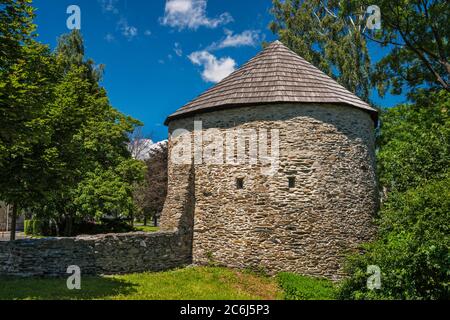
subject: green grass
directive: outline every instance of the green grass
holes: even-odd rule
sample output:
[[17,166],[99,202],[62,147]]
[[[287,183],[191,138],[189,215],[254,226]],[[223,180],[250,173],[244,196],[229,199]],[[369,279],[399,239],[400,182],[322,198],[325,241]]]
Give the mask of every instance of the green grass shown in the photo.
[[275,278],[249,272],[216,267],[195,267],[163,272],[97,277],[82,277],[82,290],[68,290],[66,286],[66,278],[0,278],[0,300],[134,300],[272,300],[276,299],[297,300],[329,300],[335,298],[335,287],[330,280],[307,277],[289,273],[281,273]]
[[137,231],[146,232],[157,232],[159,231],[159,227],[149,226],[136,226],[133,228]]
[[210,267],[196,267],[156,273],[149,273],[99,277],[82,277],[81,290],[68,290],[66,286],[66,278],[40,279],[0,278],[0,300],[58,300],[81,299],[96,300],[100,299],[111,300],[244,300],[252,299],[265,300],[282,299],[282,294],[277,286],[276,279],[257,275],[247,272],[241,272],[229,269]]
[[335,299],[335,288],[333,284],[330,280],[310,277],[289,273],[280,273],[277,277],[279,285],[284,290],[284,299],[289,300],[331,300]]

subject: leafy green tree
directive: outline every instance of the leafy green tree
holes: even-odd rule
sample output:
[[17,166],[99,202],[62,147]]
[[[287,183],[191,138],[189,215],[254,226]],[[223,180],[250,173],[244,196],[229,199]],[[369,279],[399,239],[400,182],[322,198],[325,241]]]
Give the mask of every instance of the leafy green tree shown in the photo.
[[367,7],[371,5],[379,6],[382,16],[382,30],[375,30],[365,29],[364,36],[392,50],[377,63],[372,80],[382,94],[390,87],[395,94],[400,94],[405,91],[412,94],[417,88],[426,87],[450,91],[449,83],[450,65],[449,59],[450,51],[449,39],[450,35],[449,20],[450,4],[449,0],[399,0],[395,1],[387,0],[353,0],[345,2],[344,13],[354,12],[362,6]]
[[84,43],[81,32],[75,29],[70,33],[62,35],[58,40],[58,45],[55,51],[56,54],[59,59],[60,66],[63,68],[63,72],[66,73],[74,66],[85,66],[86,70],[85,76],[89,79],[92,84],[96,85],[101,80],[105,66],[101,64],[97,67],[92,59],[85,59],[85,50]]
[[[449,280],[450,272],[450,174],[446,178],[432,181],[419,187],[410,189],[404,193],[395,192],[391,194],[383,209],[380,224],[380,235],[378,240],[366,246],[364,254],[351,257],[347,266],[347,271],[351,274],[350,278],[344,281],[339,290],[339,298],[344,299],[412,299],[416,300],[443,299],[449,300],[450,296]],[[369,276],[366,272],[369,265],[377,265],[381,271],[381,289],[369,290],[366,283]]]
[[342,85],[362,98],[367,101],[369,98],[371,86],[370,81],[370,70],[371,62],[367,47],[367,43],[363,33],[365,26],[364,12],[366,8],[361,7],[356,11],[343,15],[342,1],[334,0],[313,0],[309,1],[297,0],[273,0],[272,12],[274,19],[270,25],[271,30],[279,36],[280,40],[293,50],[327,74],[335,79]]
[[[32,209],[35,216],[54,219],[60,227],[64,227],[64,234],[71,235],[73,219],[80,217],[95,219],[99,217],[99,210],[103,209],[103,215],[111,214],[110,210],[125,215],[131,214],[132,193],[131,186],[142,178],[144,167],[141,163],[133,160],[127,149],[128,135],[139,122],[118,112],[110,105],[105,91],[99,84],[102,69],[96,68],[93,61],[84,59],[84,48],[81,34],[77,31],[62,37],[54,54],[33,39],[33,11],[28,1],[5,1],[0,5],[1,32],[2,42],[0,48],[2,52],[0,74],[0,152],[0,199],[13,204],[15,216],[20,208]],[[114,186],[117,197],[102,197],[102,204],[95,207],[97,211],[85,210],[86,206],[82,200],[87,198],[83,187],[93,181],[100,190],[99,182],[103,181],[108,188]],[[109,179],[94,179],[95,174]],[[12,240],[15,235],[13,225]]]
[[[132,219],[136,211],[132,196],[133,190],[133,186],[127,178],[125,173],[112,170],[97,169],[96,171],[88,173],[83,181],[79,183],[76,191],[76,195],[73,202],[80,208],[77,213],[81,219],[89,218],[98,221],[108,216],[115,219],[119,218]],[[134,180],[137,175],[142,174],[142,168],[138,162],[134,162],[129,165],[134,166],[135,173],[131,167],[126,168],[128,174],[132,174]],[[129,164],[121,164],[127,167]]]
[[[379,222],[380,229],[377,241],[365,246],[364,254],[351,256],[347,266],[350,276],[340,287],[340,298],[354,299],[449,299],[450,253],[449,193],[450,179],[450,97],[448,85],[449,66],[448,23],[449,2],[436,0],[424,1],[403,0],[399,1],[355,1],[344,2],[343,13],[347,14],[360,6],[379,5],[382,16],[382,29],[377,31],[365,30],[363,36],[392,50],[376,64],[372,79],[382,95],[390,88],[392,93],[399,94],[405,91],[413,103],[382,111],[381,120],[382,125],[378,139],[378,172],[384,196]],[[366,270],[369,265],[378,265],[381,270],[382,289],[372,291],[366,288],[367,277]]]
[[[124,115],[113,108],[110,104],[105,91],[99,84],[100,72],[92,67],[94,63],[90,60],[85,60],[82,37],[77,30],[70,34],[62,36],[55,54],[59,73],[63,76],[61,81],[54,86],[54,98],[49,105],[49,115],[52,127],[51,143],[57,151],[58,156],[53,163],[57,170],[53,172],[51,180],[54,187],[48,196],[45,205],[38,204],[32,208],[36,216],[52,217],[66,236],[71,235],[73,222],[82,219],[99,220],[102,215],[128,216],[133,214],[131,185],[142,179],[144,167],[139,161],[132,160],[127,148],[128,136],[140,122]],[[103,197],[98,193],[107,191]],[[91,194],[93,185],[96,193]]]
[[413,96],[415,103],[395,107],[383,111],[381,117],[382,124],[378,141],[378,174],[381,186],[387,191],[397,191],[402,192],[432,180],[443,178],[446,174],[446,168],[450,168],[450,94],[443,90],[437,93],[422,92]]
[[51,124],[46,114],[47,103],[52,96],[52,85],[56,80],[55,62],[47,47],[36,42],[33,38],[34,26],[32,22],[34,15],[30,2],[25,0],[1,1],[0,6],[0,73],[0,199],[13,205],[11,233],[11,240],[15,239],[15,224],[17,213],[20,207],[25,207],[35,202],[42,200],[42,195],[49,186],[47,179],[49,175],[53,170],[53,161],[57,155],[54,150],[49,144],[49,138],[51,131]]
[[0,0],[0,70],[4,70],[10,67],[15,63],[23,56],[22,45],[24,43],[29,43],[32,39],[32,34],[35,28],[32,22],[34,15],[34,11],[30,4],[31,4],[31,0]]
[[[449,289],[450,263],[450,135],[450,93],[442,89],[439,93],[422,92],[414,95],[415,103],[411,105],[401,105],[383,112],[381,134],[379,141],[380,149],[378,156],[380,183],[388,192],[382,207],[379,222],[380,228],[378,238],[375,242],[365,246],[364,254],[352,256],[349,260],[347,266],[350,276],[340,288],[340,298],[349,299],[450,299]],[[366,282],[369,277],[366,273],[368,265],[380,266],[382,289],[373,291],[367,289]]]

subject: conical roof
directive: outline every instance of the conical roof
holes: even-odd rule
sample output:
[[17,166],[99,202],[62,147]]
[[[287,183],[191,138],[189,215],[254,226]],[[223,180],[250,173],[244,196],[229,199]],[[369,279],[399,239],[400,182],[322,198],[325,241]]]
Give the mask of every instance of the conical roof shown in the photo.
[[251,105],[259,105],[271,103],[318,103],[343,104],[364,110],[370,113],[376,122],[378,114],[377,110],[373,108],[354,94],[349,91],[334,80],[288,48],[279,41],[275,41],[237,70],[210,89],[178,110],[167,118],[166,124],[175,119],[213,110]]

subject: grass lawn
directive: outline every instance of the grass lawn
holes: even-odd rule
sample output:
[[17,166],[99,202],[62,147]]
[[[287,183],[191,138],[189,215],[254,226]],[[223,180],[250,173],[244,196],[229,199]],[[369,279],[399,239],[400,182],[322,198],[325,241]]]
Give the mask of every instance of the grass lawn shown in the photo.
[[290,273],[280,273],[277,277],[278,282],[284,293],[284,298],[287,300],[333,300],[336,296],[336,287],[330,280],[318,278],[314,278]]
[[159,227],[149,226],[137,225],[139,226],[135,226],[134,228],[136,231],[147,232],[157,232],[159,231]]
[[9,278],[0,278],[0,300],[21,300],[25,299],[32,300],[84,299],[127,300],[247,300],[251,299],[264,300],[283,299],[283,294],[279,288],[276,278],[271,278],[224,268],[206,267],[194,267],[165,272],[136,274],[116,276],[94,277],[82,277],[81,290],[68,290],[66,286],[66,278],[44,279],[35,278],[31,279]]

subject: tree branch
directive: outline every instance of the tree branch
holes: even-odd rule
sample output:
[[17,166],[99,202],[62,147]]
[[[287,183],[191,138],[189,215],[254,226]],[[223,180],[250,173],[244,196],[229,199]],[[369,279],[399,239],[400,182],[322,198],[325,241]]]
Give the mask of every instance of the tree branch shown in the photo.
[[423,55],[421,51],[417,50],[412,43],[410,43],[405,34],[400,30],[399,31],[399,32],[405,42],[406,46],[415,53],[419,58],[425,65],[428,70],[434,75],[437,80],[442,86],[442,87],[448,91],[450,91],[450,88],[448,84],[433,67],[426,57]]

